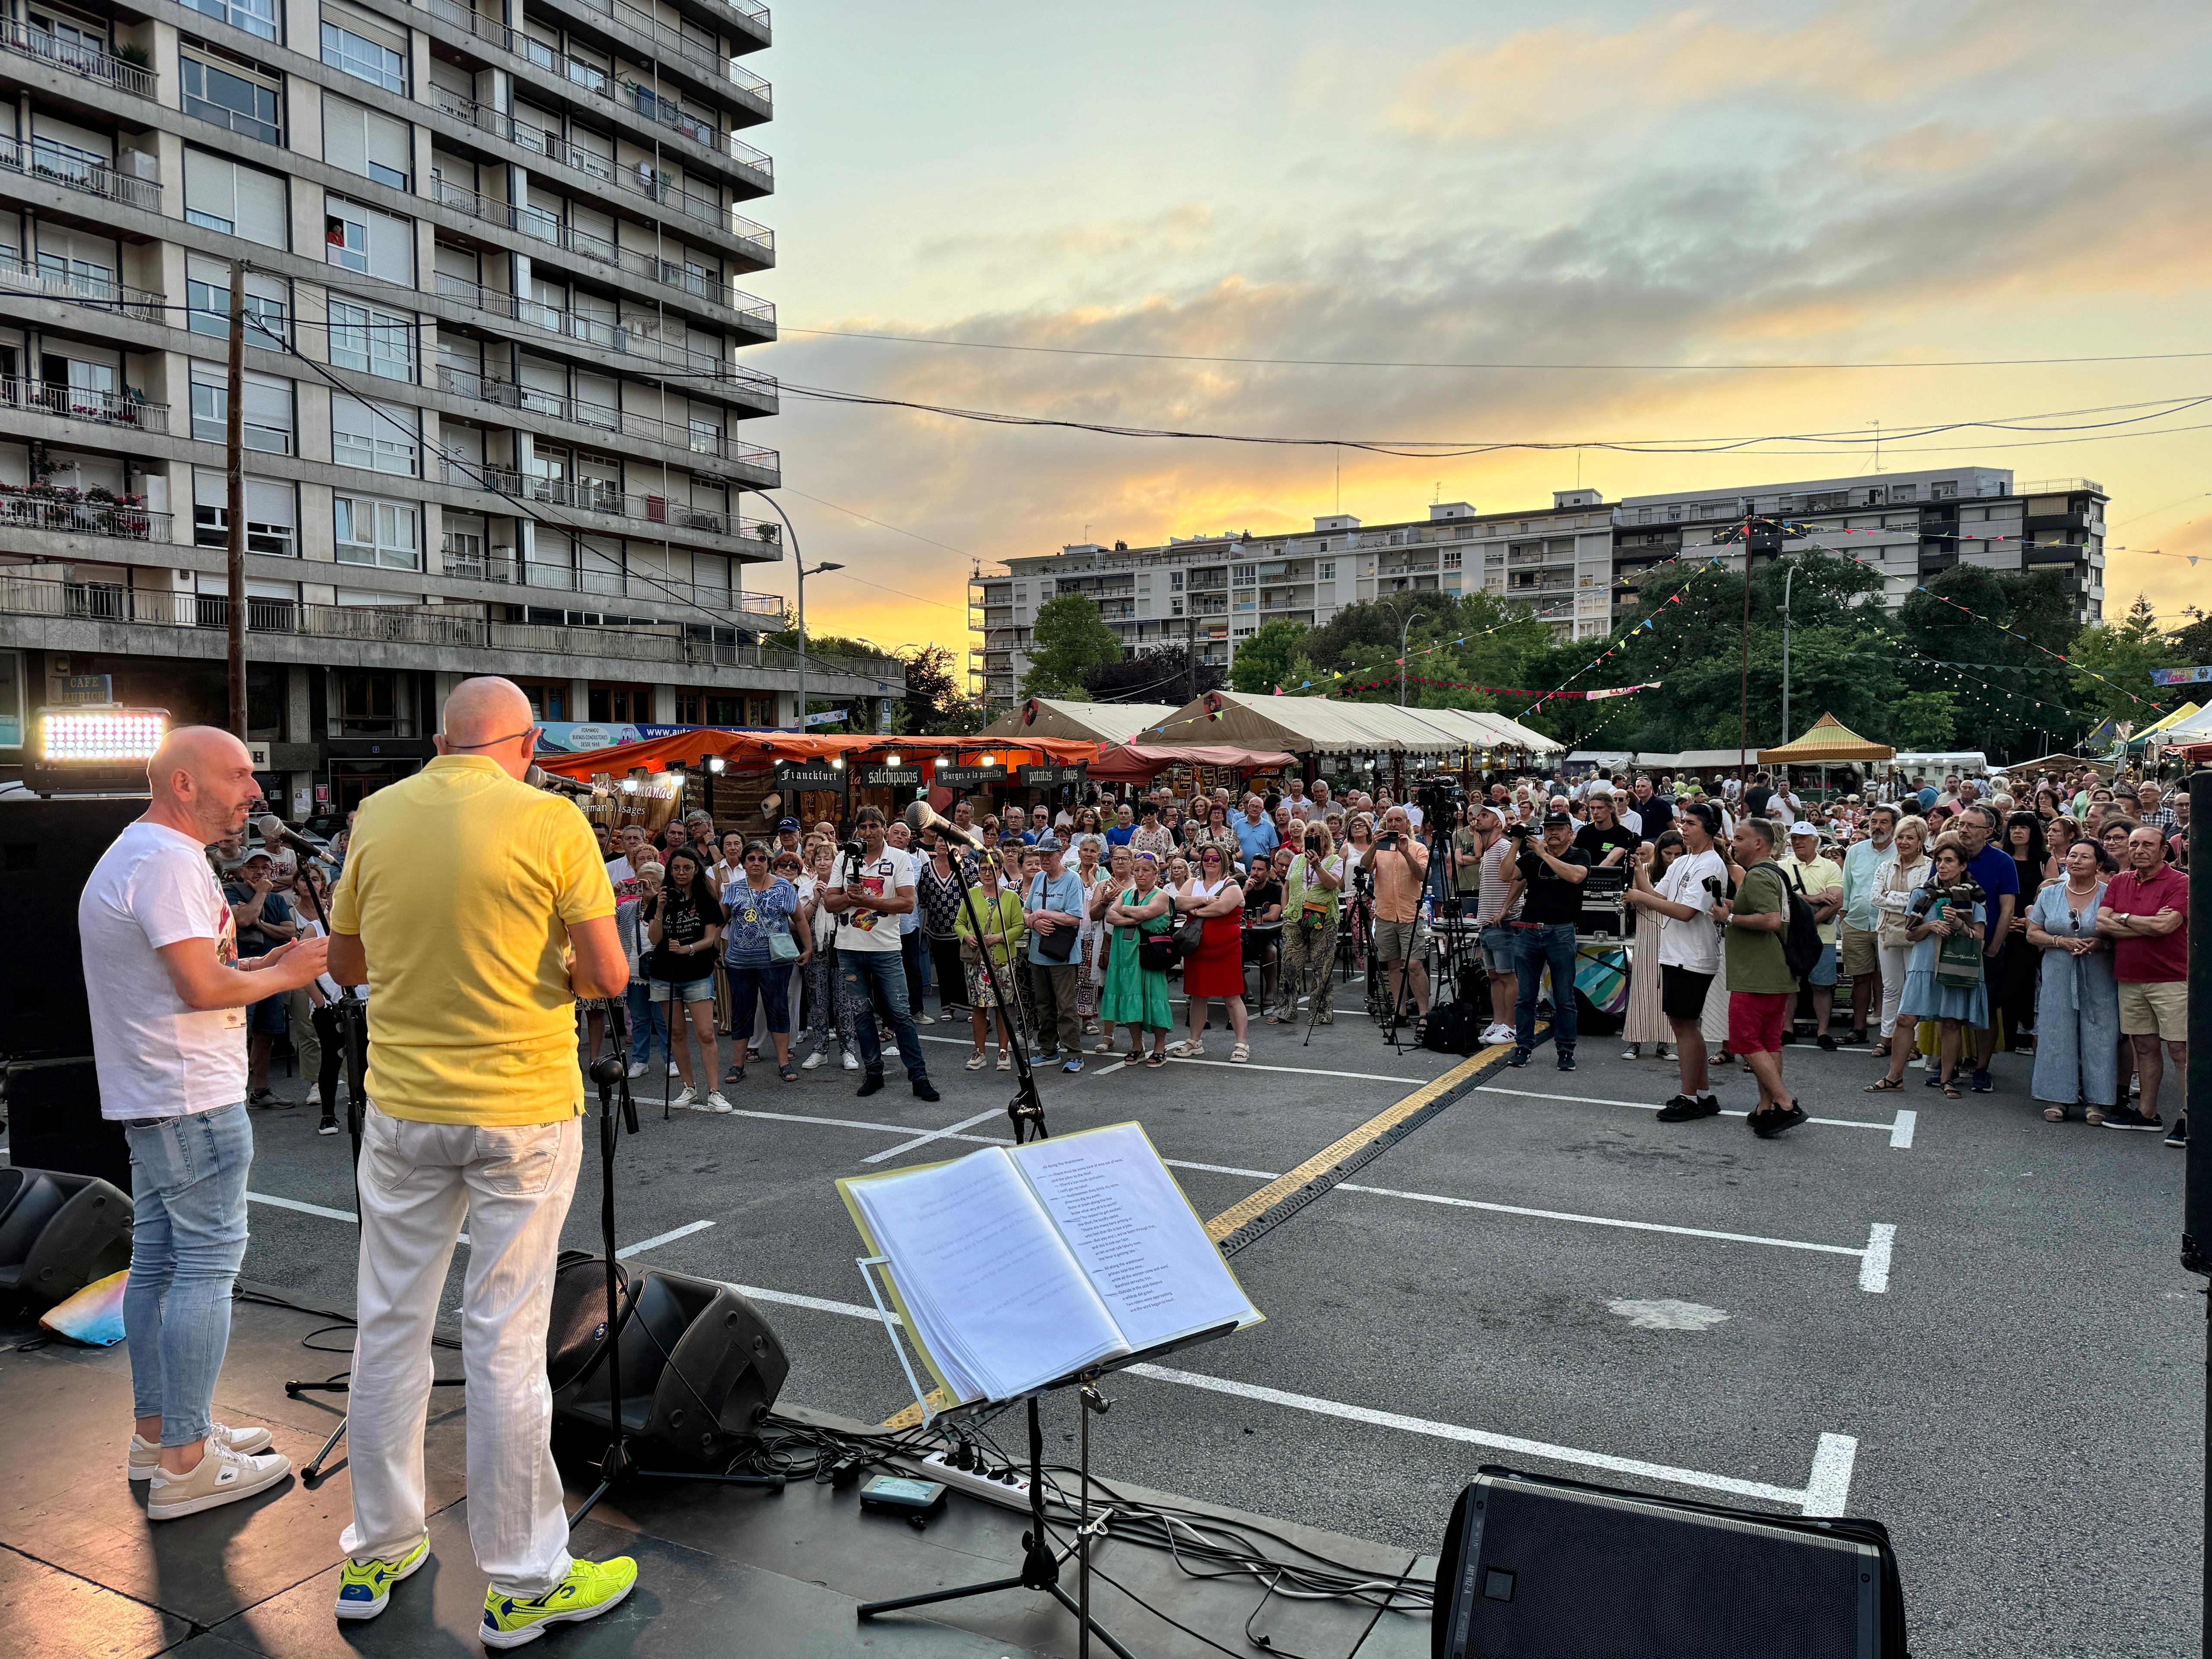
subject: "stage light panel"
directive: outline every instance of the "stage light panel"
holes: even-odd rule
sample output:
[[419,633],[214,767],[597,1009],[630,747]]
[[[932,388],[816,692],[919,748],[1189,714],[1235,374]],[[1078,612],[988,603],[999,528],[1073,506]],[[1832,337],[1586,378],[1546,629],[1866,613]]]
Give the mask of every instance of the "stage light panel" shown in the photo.
[[42,711],[43,755],[50,764],[117,765],[149,761],[166,734],[167,718],[163,711],[125,709],[96,710],[74,709]]

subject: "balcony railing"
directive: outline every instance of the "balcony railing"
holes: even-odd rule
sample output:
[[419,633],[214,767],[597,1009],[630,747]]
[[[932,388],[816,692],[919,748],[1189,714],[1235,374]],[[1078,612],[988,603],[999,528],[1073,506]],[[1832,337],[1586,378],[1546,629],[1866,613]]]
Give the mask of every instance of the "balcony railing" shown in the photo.
[[774,263],[774,231],[738,214],[714,199],[698,196],[675,185],[647,165],[621,168],[610,158],[572,144],[558,135],[441,87],[430,88],[431,101],[447,113],[481,131],[587,177],[642,195],[659,206],[749,246],[764,264]]
[[169,405],[152,403],[125,394],[44,382],[19,377],[0,378],[0,408],[24,408],[75,420],[153,433],[167,432]]
[[488,554],[450,544],[442,551],[442,571],[450,578],[535,588],[545,593],[579,593],[689,603],[775,631],[784,627],[784,603],[780,595],[758,593],[732,593],[725,587],[713,587],[657,575],[587,570],[580,574],[565,566],[531,565],[501,554]]
[[441,392],[505,409],[521,410],[607,433],[623,433],[747,471],[750,482],[775,483],[780,477],[780,456],[775,449],[734,441],[723,430],[705,427],[693,427],[628,412],[442,364],[437,367],[437,386]]
[[440,296],[599,349],[683,370],[687,375],[765,388],[772,398],[774,384],[772,378],[735,368],[727,359],[665,341],[615,322],[550,306],[529,298],[492,289],[445,272],[438,272],[435,290]]
[[0,486],[0,528],[26,528],[61,534],[73,534],[146,542],[168,542],[171,538],[171,514],[133,504],[94,499],[79,492]]
[[125,313],[149,323],[167,320],[165,295],[124,284],[86,270],[42,265],[10,250],[0,249],[0,290],[35,292],[68,302]]
[[692,531],[773,544],[778,541],[777,526],[744,519],[727,512],[695,507],[661,496],[626,492],[616,486],[586,479],[556,479],[502,467],[441,460],[441,481],[454,487],[489,491],[511,500],[597,514],[627,522]]
[[47,30],[15,20],[0,21],[0,49],[14,52],[85,79],[112,87],[125,94],[150,99],[157,96],[157,76],[152,70],[112,55],[99,47],[56,37]]
[[772,116],[772,91],[767,81],[717,52],[712,45],[691,39],[666,26],[652,15],[621,0],[573,0],[574,3],[603,16],[640,39],[651,42],[651,51],[664,60],[672,56],[698,66],[710,76],[726,80],[747,105],[766,119]]
[[40,141],[0,140],[0,171],[12,172],[151,211],[159,212],[162,187],[157,183],[124,175],[76,152]]
[[[678,665],[732,666],[773,672],[795,672],[797,654],[775,646],[739,643],[728,631],[683,623],[617,628],[491,622],[474,606],[329,606],[280,599],[249,599],[248,626],[253,631],[319,640],[420,646],[438,650],[482,649]],[[225,597],[0,575],[0,613],[185,629],[221,629],[228,620]],[[902,689],[906,665],[894,658],[827,656],[810,650],[806,665],[815,676],[846,674]],[[781,623],[782,613],[775,596],[737,595],[727,607],[735,615],[758,615],[763,623]]]

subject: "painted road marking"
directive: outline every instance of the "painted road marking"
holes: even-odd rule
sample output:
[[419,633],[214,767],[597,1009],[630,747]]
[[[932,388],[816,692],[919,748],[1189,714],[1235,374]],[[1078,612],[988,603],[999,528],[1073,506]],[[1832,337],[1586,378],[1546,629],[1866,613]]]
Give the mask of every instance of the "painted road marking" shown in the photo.
[[[339,1220],[358,1226],[359,1219],[355,1212],[248,1190],[247,1200],[277,1208]],[[457,1243],[465,1246],[471,1243],[469,1233],[463,1231],[457,1235]]]
[[868,1164],[879,1163],[925,1146],[934,1140],[951,1138],[977,1124],[1000,1115],[1004,1108],[995,1107],[971,1115],[941,1130],[927,1132],[899,1144],[868,1155],[862,1161]]
[[[1909,1149],[1912,1143],[1914,1113],[1908,1111],[1899,1111],[1896,1122],[1814,1116],[1806,1119],[1808,1123],[1835,1127],[1885,1131],[1890,1135],[1893,1148]],[[1599,1104],[1656,1112],[1661,1106],[1650,1103],[1547,1093],[1498,1085],[1478,1085],[1478,1091],[1565,1103]],[[1724,1108],[1721,1115],[1744,1119],[1748,1112]]]
[[617,1258],[629,1258],[679,1239],[713,1227],[715,1224],[712,1220],[700,1219],[618,1249],[617,1253]]
[[1896,1224],[1875,1223],[1872,1225],[1867,1247],[1863,1253],[1859,1283],[1863,1291],[1877,1293],[1887,1291]]
[[[1255,1062],[1232,1062],[1225,1060],[1186,1059],[1170,1055],[1170,1063],[1228,1066],[1243,1071],[1271,1072],[1358,1080],[1375,1080],[1419,1086],[1425,1079],[1396,1075],[1324,1070],[1298,1066],[1267,1065]],[[973,1049],[969,1039],[921,1035],[920,1040],[927,1042],[957,1043]],[[1103,1075],[1116,1067],[1102,1066],[1094,1071],[1091,1063],[1109,1058],[1085,1054],[1086,1075]],[[1209,1036],[1221,1034],[1218,1027],[1208,1031]],[[1052,1069],[1056,1070],[1060,1062],[1054,1061]]]

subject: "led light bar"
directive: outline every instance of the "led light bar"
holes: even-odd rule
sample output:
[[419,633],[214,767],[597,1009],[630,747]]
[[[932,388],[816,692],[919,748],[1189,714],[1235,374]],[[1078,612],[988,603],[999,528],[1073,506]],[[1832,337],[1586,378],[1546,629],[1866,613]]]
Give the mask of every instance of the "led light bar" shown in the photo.
[[124,708],[42,710],[42,746],[45,761],[50,765],[145,766],[162,740],[168,726],[167,711]]

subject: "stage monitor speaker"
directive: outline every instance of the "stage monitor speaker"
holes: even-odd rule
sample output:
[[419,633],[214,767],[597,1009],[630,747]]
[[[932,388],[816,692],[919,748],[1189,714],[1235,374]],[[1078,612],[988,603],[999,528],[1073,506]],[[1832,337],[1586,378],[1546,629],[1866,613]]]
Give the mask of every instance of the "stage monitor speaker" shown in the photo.
[[122,1124],[103,1118],[95,1066],[91,1058],[19,1060],[7,1066],[0,1081],[10,1127],[10,1158],[23,1166],[96,1176],[128,1194],[132,1185],[128,1141]]
[[60,1302],[90,1283],[129,1267],[132,1201],[112,1184],[93,1176],[29,1167],[0,1168],[0,1294],[15,1293],[48,1304]]
[[94,866],[126,825],[145,813],[149,798],[108,796],[10,801],[0,812],[0,915],[9,918],[13,939],[37,941],[36,949],[15,948],[0,953],[0,1053],[14,1057],[89,1054],[92,1044],[76,919],[77,905]]
[[[643,1465],[719,1473],[755,1439],[788,1373],[788,1360],[779,1340],[754,1304],[717,1281],[652,1269],[628,1271],[619,1294],[619,1353],[624,1421]],[[613,1426],[606,1355],[605,1260],[568,1254],[556,1268],[553,1321],[549,1328],[549,1377],[553,1382],[556,1421],[606,1435]]]
[[1905,1616],[1895,1562],[1886,1530],[1876,1522],[1778,1516],[1623,1491],[1486,1466],[1456,1503],[1440,1553],[1431,1637],[1433,1659],[1905,1659]]

